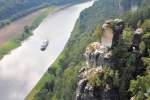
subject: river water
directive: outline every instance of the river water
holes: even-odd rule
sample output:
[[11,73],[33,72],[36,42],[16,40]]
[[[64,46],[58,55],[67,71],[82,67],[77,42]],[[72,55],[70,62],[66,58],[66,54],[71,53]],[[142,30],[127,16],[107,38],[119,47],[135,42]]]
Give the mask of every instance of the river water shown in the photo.
[[[47,71],[48,67],[52,64],[62,51],[68,39],[77,19],[79,16],[81,11],[82,11],[86,8],[90,7],[93,3],[95,1],[90,1],[85,3],[75,5],[64,9],[60,11],[48,16],[40,25],[36,30],[35,28],[33,36],[32,36],[22,43],[22,46],[14,50],[9,54],[4,57],[0,62],[0,100],[23,100],[25,97],[32,89],[40,79],[45,72]],[[50,43],[49,44],[45,52],[40,51],[40,49],[42,42],[46,39],[48,39]]]

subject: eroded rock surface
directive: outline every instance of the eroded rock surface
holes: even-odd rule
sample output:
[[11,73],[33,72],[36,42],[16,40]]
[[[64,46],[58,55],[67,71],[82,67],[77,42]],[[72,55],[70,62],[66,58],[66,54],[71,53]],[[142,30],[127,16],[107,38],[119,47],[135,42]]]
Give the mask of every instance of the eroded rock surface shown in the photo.
[[98,42],[94,42],[90,44],[89,44],[86,49],[86,51],[84,55],[85,55],[86,61],[88,67],[101,67],[105,64],[105,60],[110,58],[111,54],[112,53],[108,51],[108,48],[107,48],[100,43]]
[[102,27],[102,32],[103,30],[102,34],[102,38],[101,41],[102,45],[106,46],[104,47],[112,48],[117,47],[117,46],[119,42],[119,40],[124,28],[124,24],[123,20],[119,19],[115,19],[113,20],[109,20],[105,21],[105,22]]
[[132,46],[133,50],[136,50],[134,49],[139,50],[139,46],[142,39],[141,40],[143,33],[143,29],[142,28],[138,28],[134,33],[132,42]]
[[[117,87],[116,89],[113,83],[113,78],[111,77],[107,77],[105,80],[104,76],[105,78],[105,71],[99,67],[95,67],[97,68],[82,68],[80,72],[79,79],[77,86],[79,87],[77,87],[76,96],[76,100],[119,100],[119,95]],[[98,78],[100,79],[97,79]],[[98,83],[99,82],[101,83]]]
[[[79,75],[77,86],[76,95],[76,99],[74,100],[120,100],[119,89],[119,84],[117,79],[115,75],[111,73],[115,73],[115,71],[111,68],[112,66],[110,65],[114,63],[112,61],[111,63],[112,54],[113,56],[112,51],[113,49],[118,47],[118,45],[121,39],[121,36],[123,32],[124,28],[124,24],[123,20],[119,19],[114,19],[116,20],[108,20],[103,24],[102,29],[102,36],[101,43],[97,42],[90,43],[87,47],[84,54],[86,59],[86,66],[80,70]],[[132,47],[131,45],[133,55],[136,59],[136,61],[140,61],[138,60],[141,59],[141,55],[139,50],[139,46],[141,41],[141,35],[143,34],[143,30],[140,28],[138,28],[134,33],[132,41]],[[104,68],[106,68],[106,66],[111,69],[107,70]]]

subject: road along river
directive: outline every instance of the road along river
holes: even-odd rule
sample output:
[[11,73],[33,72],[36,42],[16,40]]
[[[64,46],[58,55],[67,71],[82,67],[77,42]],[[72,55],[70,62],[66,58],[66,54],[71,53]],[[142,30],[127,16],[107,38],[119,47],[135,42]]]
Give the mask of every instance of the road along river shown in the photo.
[[[92,6],[92,5],[94,1],[90,1],[85,3],[75,5],[64,9],[60,11],[50,15],[43,21],[37,29],[35,29],[32,36],[22,43],[22,46],[14,50],[9,54],[5,56],[4,57],[0,62],[0,100],[23,100],[28,93],[29,93],[39,80],[46,71],[51,64],[52,64],[62,51],[66,43],[67,42],[71,32],[72,31],[76,21],[80,14],[80,12],[89,7]],[[47,39],[49,40],[49,44],[46,50],[46,51],[43,52],[40,50],[42,43],[46,38],[47,41]]]

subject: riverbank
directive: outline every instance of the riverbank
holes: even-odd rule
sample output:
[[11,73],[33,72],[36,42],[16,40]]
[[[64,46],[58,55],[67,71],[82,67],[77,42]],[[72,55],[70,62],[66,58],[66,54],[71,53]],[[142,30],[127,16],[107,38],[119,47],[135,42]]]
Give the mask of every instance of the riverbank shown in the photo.
[[17,20],[2,28],[0,28],[0,47],[2,45],[9,40],[17,36],[18,35],[19,35],[24,31],[24,27],[27,26],[31,26],[35,19],[39,16],[40,16],[43,11],[47,9],[42,9],[37,11],[30,13],[32,14],[28,14],[28,15],[21,18]]
[[[57,11],[58,10],[60,10],[56,7],[50,7],[39,11],[39,12],[36,13],[38,14],[33,14],[33,16],[29,16],[29,18],[25,18],[21,21],[19,21],[1,30],[0,31],[1,32],[5,32],[1,34],[0,35],[0,59],[2,59],[4,55],[8,54],[11,50],[16,48],[20,46],[22,41],[23,41],[28,38],[28,37],[32,35],[32,31],[37,28],[40,24],[45,18],[46,17],[51,13],[53,13]],[[30,17],[34,17],[37,16],[36,18],[32,18]],[[26,21],[31,21],[29,22],[24,22]],[[25,26],[22,24],[26,24],[26,26]]]
[[[0,91],[0,96],[2,100],[23,100],[36,85],[48,68],[56,59],[63,50],[70,36],[76,21],[80,14],[80,12],[89,7],[92,3],[93,2],[88,2],[86,3],[78,4],[67,8],[56,13],[48,15],[37,28],[33,31],[33,35],[31,36],[26,40],[22,42],[21,46],[11,51],[11,53],[4,56],[2,60],[0,62],[0,81],[1,85],[0,88],[4,91]],[[49,40],[50,42],[46,50],[43,53],[40,49],[41,45],[45,39]],[[46,99],[42,99],[40,100],[44,100]],[[37,100],[39,99],[34,99]]]
[[34,13],[40,11],[41,9],[48,8],[48,5],[42,5],[40,6],[31,8],[27,10],[16,14],[8,17],[8,19],[2,20],[0,22],[0,29],[1,29],[11,24],[12,23],[17,21],[23,18],[33,14]]
[[[53,80],[54,82],[55,78],[57,79],[55,76],[55,74],[50,75],[49,72],[46,72],[41,79],[37,84],[32,90],[26,98],[26,100],[37,100],[37,98],[43,99],[41,98],[45,96],[44,95],[47,95],[47,96],[44,97],[47,98],[48,95],[46,94],[49,94],[47,93],[48,91],[44,88],[46,88],[45,85],[46,87],[45,83],[46,84],[52,88],[54,87],[50,85],[53,85]],[[58,64],[60,59],[64,59],[62,58],[66,55],[64,55],[64,51],[66,51],[67,48],[65,47],[63,51],[63,53],[60,54],[57,58],[54,63],[52,63],[48,64],[52,66],[56,66],[58,65],[59,67],[52,69],[48,70],[51,71],[52,71],[52,72],[58,69],[61,69],[57,72],[59,73],[59,71],[63,71],[61,67],[61,66],[63,66]],[[92,3],[92,1],[90,2],[89,0],[89,6],[84,8],[82,11],[86,8],[90,7],[91,5],[92,7],[94,0]],[[75,26],[71,31],[71,39],[72,37],[72,30],[76,28],[76,24],[75,25]],[[53,94],[51,94],[50,90],[49,92],[50,92],[49,96],[51,95],[55,95]],[[50,99],[55,100],[55,96],[53,99],[51,97]],[[73,50],[71,51],[74,52],[77,48]],[[77,23],[80,21],[75,20],[77,21],[76,23]],[[66,60],[63,61],[66,62]],[[71,57],[70,55],[69,58]],[[74,56],[76,56],[75,54]],[[79,16],[78,17],[79,19]]]
[[[62,1],[64,0],[58,1],[52,0],[48,1],[44,0],[46,1],[38,0],[28,0],[25,2],[21,2],[21,0],[17,0],[17,2],[13,1],[5,1],[5,0],[1,2],[2,6],[1,4],[0,11],[0,28],[2,28],[8,25],[17,20],[22,18],[23,17],[28,16],[28,15],[33,13],[34,12],[39,11],[41,9],[48,8],[46,7],[53,6],[62,6],[68,4],[70,5],[84,2],[87,0],[80,0],[76,1],[72,0],[66,0]],[[4,9],[1,9],[2,8]]]
[[[2,28],[0,28],[0,59],[2,59],[4,55],[8,54],[11,50],[16,48],[20,46],[22,41],[23,41],[28,38],[28,37],[32,35],[32,31],[38,27],[45,17],[47,17],[50,13],[52,14],[60,11],[66,8],[74,5],[79,3],[80,2],[75,2],[77,3],[72,3],[61,6],[57,6],[57,7],[52,6],[48,8],[44,8],[42,7],[41,9],[33,10],[36,12],[29,12],[29,15],[25,14],[25,16],[15,21],[15,20],[11,23],[10,24],[5,26]],[[84,1],[80,3],[82,3],[86,1]]]

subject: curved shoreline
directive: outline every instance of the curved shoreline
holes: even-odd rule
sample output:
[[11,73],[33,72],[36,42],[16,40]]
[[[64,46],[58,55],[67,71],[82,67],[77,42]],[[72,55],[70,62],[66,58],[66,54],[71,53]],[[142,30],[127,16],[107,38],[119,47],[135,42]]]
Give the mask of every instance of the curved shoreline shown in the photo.
[[[24,39],[20,41],[20,43],[12,43],[17,40],[18,42],[18,36],[19,38],[21,34],[24,33],[25,29],[23,29],[27,26],[31,27],[33,26],[37,26],[35,27],[30,31],[34,31],[32,30],[36,29],[45,18],[46,17],[50,14],[52,15],[67,8],[79,3],[80,2],[75,2],[77,3],[67,4],[63,6],[57,6],[47,7],[36,10],[35,11],[30,13],[27,15],[25,15],[25,16],[18,19],[12,22],[8,25],[3,27],[4,28],[0,28],[0,60],[6,55],[14,49],[15,49],[21,45],[21,41],[22,42],[25,41],[28,37],[32,35],[32,32],[31,33],[31,34]],[[35,21],[39,18],[38,17],[42,16],[42,12],[43,14],[45,10],[49,8],[52,8],[52,12],[51,10],[46,16],[45,14],[45,17],[41,19],[43,20],[39,19],[41,20],[39,24],[38,22],[38,25],[34,25]],[[84,1],[82,2],[80,3],[82,3],[86,2]],[[87,1],[91,1],[93,0],[89,0]],[[12,45],[14,46],[11,46]]]
[[[4,27],[5,28],[0,29],[0,33],[3,33],[1,34],[0,35],[0,59],[1,59],[5,56],[11,52],[15,49],[17,49],[20,45],[21,47],[22,42],[26,40],[26,39],[32,35],[32,31],[37,28],[40,24],[48,15],[53,13],[57,11],[60,8],[49,7],[51,8],[43,9],[42,9],[27,16],[14,22],[8,26]],[[29,33],[26,32],[26,28],[28,28],[29,32]],[[25,37],[22,36],[26,35],[25,36]]]
[[[2,94],[0,90],[1,98],[4,100],[10,100],[9,97],[12,100],[22,100],[18,98],[22,98],[29,93],[46,71],[48,68],[50,63],[53,63],[54,61],[62,51],[67,41],[70,36],[71,32],[74,27],[76,21],[79,16],[81,11],[88,7],[93,3],[91,2],[86,2],[88,3],[84,3],[72,6],[52,15],[50,15],[45,19],[44,20],[36,30],[34,30],[34,34],[22,43],[22,46],[12,51],[11,54],[5,56],[0,62],[0,77],[1,89],[5,91],[2,92]],[[50,43],[48,47],[45,52],[41,52],[40,49],[42,41],[46,38],[47,38],[49,39]]]

